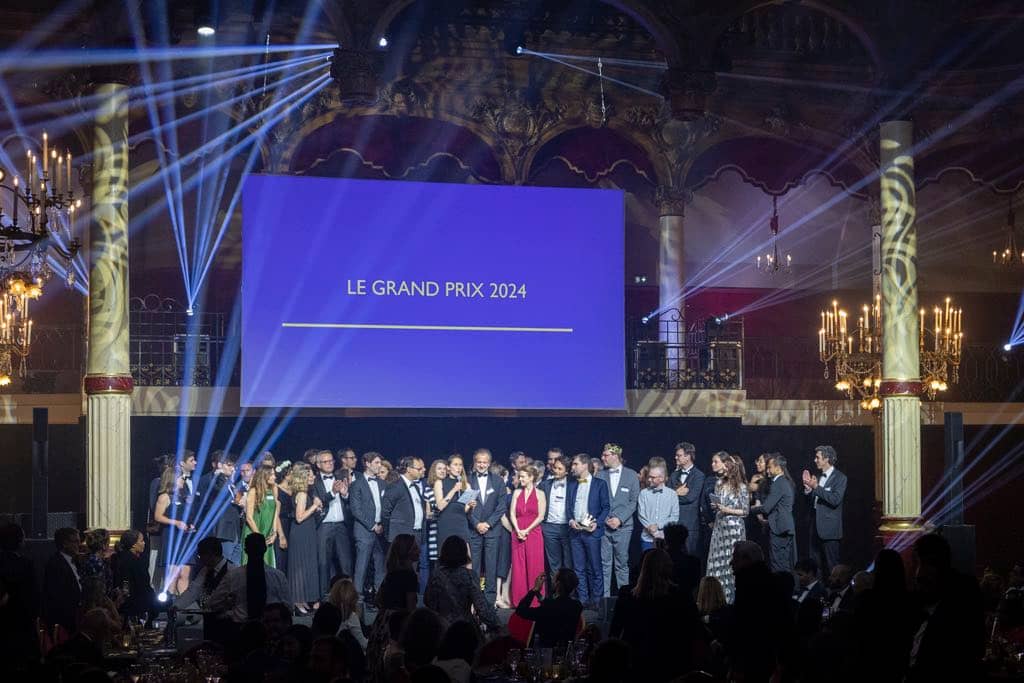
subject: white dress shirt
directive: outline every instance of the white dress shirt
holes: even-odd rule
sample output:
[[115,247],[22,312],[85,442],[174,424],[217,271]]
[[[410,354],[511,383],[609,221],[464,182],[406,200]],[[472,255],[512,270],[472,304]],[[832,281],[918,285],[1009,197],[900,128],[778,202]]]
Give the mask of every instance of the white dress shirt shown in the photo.
[[568,522],[566,514],[566,502],[567,482],[566,478],[553,480],[549,490],[550,494],[549,497],[546,522],[552,524],[564,525]]
[[[823,471],[818,481],[818,486],[824,488],[827,480],[830,476],[834,469],[834,467],[829,467],[827,470]],[[814,508],[817,508],[819,497],[815,495],[814,500]]]
[[618,490],[619,490],[618,485],[621,477],[622,467],[621,465],[618,467],[609,469],[610,494],[613,498]]
[[401,475],[401,479],[408,490],[412,499],[414,515],[414,530],[421,530],[423,527],[423,521],[424,511],[423,500],[418,486],[416,482],[412,482],[403,475]]
[[381,524],[381,497],[379,484],[379,480],[375,477],[367,477],[367,483],[370,489],[375,507],[375,516],[374,520],[375,524]]
[[344,514],[342,500],[340,494],[332,490],[335,479],[333,473],[329,474],[325,474],[321,473],[320,476],[324,486],[331,498],[326,514],[323,520],[324,523],[335,523],[344,521]]
[[479,474],[475,474],[480,492],[480,503],[482,506],[485,502],[487,493],[487,488],[489,484],[489,474]]
[[[247,583],[246,566],[239,566],[229,571],[208,600],[207,608],[216,612],[221,612],[235,623],[243,623],[248,620],[246,588]],[[286,574],[273,567],[265,566],[267,592],[266,597],[266,604],[280,603],[291,605],[292,599]]]
[[588,503],[589,493],[592,477],[588,476],[585,482],[579,482],[577,490],[573,514],[576,521],[579,521],[588,515]]
[[81,588],[81,582],[79,573],[76,565],[74,561],[71,556],[61,551],[61,555],[69,565],[77,582],[80,590]]
[[803,603],[810,593],[811,591],[818,582],[819,581],[815,580],[803,589],[797,600],[798,603]]

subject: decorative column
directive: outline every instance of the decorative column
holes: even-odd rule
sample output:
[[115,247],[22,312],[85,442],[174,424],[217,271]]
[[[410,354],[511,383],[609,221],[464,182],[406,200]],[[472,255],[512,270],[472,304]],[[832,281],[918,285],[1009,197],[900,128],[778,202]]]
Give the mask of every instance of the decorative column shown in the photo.
[[103,82],[95,91],[101,98],[95,121],[92,215],[90,246],[89,343],[84,389],[87,396],[87,526],[119,531],[130,528],[130,425],[132,382],[129,364],[128,285],[128,102],[126,85]]
[[920,373],[918,337],[918,310],[914,167],[912,152],[913,126],[910,121],[889,121],[881,124],[880,135],[882,234],[881,241],[882,263],[883,341],[882,380],[881,384],[883,440],[883,517],[881,531],[888,534],[917,530],[921,511],[920,420]]
[[[691,197],[690,193],[675,187],[659,186],[655,195],[659,213],[659,249],[658,272],[659,294],[659,340],[674,346],[666,350],[666,370],[677,371],[682,350],[680,346],[685,340],[685,308],[683,296],[685,279],[684,264],[684,207]],[[678,314],[673,309],[678,309]]]

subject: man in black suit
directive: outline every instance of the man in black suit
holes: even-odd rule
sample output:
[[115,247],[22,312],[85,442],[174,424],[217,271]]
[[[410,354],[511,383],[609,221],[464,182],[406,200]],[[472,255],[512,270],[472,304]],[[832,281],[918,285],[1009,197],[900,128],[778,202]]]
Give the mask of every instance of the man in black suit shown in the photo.
[[44,573],[42,615],[44,621],[49,627],[62,626],[69,634],[75,631],[77,624],[77,615],[81,600],[81,586],[76,563],[81,544],[79,533],[75,528],[62,528],[55,531],[54,538],[57,551],[46,563]]
[[[362,596],[366,590],[375,591],[381,586],[385,572],[384,563],[385,559],[384,530],[382,512],[382,495],[384,491],[384,482],[378,479],[379,470],[382,459],[380,454],[372,451],[362,455],[364,470],[356,474],[349,491],[349,508],[353,522],[355,546],[354,580],[357,592]],[[367,572],[369,568],[370,574],[367,582]]]
[[236,455],[215,450],[211,457],[216,459],[216,464],[213,470],[202,477],[199,483],[199,494],[203,500],[204,513],[212,522],[209,527],[212,531],[212,535],[222,541],[222,553],[224,558],[237,566],[241,561],[241,547],[239,543],[241,515],[243,508],[235,503],[238,492],[238,484],[235,477]]
[[786,460],[781,454],[773,454],[769,457],[766,467],[771,480],[769,492],[759,507],[755,506],[751,511],[764,514],[767,519],[770,532],[769,563],[772,571],[793,571],[796,559],[795,536],[795,526],[793,514],[794,491],[786,472]]
[[347,524],[349,487],[348,476],[341,470],[336,470],[334,454],[329,450],[322,450],[317,455],[315,460],[317,471],[312,494],[321,500],[323,506],[317,516],[321,591],[326,594],[330,587],[330,580],[338,571],[347,576],[353,576],[352,542],[349,525]]
[[853,610],[854,604],[854,592],[852,584],[853,570],[849,565],[838,564],[833,569],[827,581],[828,587],[830,591],[827,605],[832,614],[840,611],[849,612]]
[[688,535],[686,551],[692,556],[698,556],[702,531],[700,521],[700,509],[705,480],[705,475],[694,465],[695,449],[693,443],[681,442],[675,446],[675,460],[677,467],[670,476],[668,486],[676,492],[679,504],[679,523],[688,529]]
[[478,449],[473,455],[473,470],[470,474],[469,481],[471,489],[478,491],[478,498],[472,505],[468,515],[469,531],[469,543],[472,557],[473,571],[485,579],[484,593],[489,603],[494,604],[497,596],[496,592],[498,547],[501,517],[507,512],[507,505],[505,483],[501,477],[489,473],[492,457],[488,449]]
[[387,487],[383,495],[381,515],[385,525],[387,541],[392,543],[399,534],[406,534],[413,536],[421,546],[421,556],[426,552],[422,548],[425,538],[426,518],[425,503],[417,483],[423,476],[425,467],[422,459],[408,456],[402,458],[396,467],[396,472],[400,475],[398,479]]
[[795,568],[798,584],[793,598],[799,603],[803,604],[809,601],[817,601],[819,607],[826,599],[828,595],[825,585],[818,578],[819,567],[813,558],[806,558],[797,562]]
[[[203,605],[224,579],[230,569],[236,566],[223,556],[220,540],[212,535],[199,541],[197,548],[198,571],[194,574],[186,591],[179,596],[175,603],[176,607],[187,608],[196,603]],[[212,613],[206,613],[203,618],[203,631],[204,639],[222,643],[231,631],[229,621]]]
[[843,504],[847,483],[847,476],[835,468],[837,457],[835,449],[827,444],[815,448],[814,464],[822,475],[814,476],[804,469],[802,477],[805,495],[810,499],[813,519],[810,528],[810,544],[811,556],[815,558],[824,576],[828,576],[832,569],[840,560],[840,545],[843,535]]

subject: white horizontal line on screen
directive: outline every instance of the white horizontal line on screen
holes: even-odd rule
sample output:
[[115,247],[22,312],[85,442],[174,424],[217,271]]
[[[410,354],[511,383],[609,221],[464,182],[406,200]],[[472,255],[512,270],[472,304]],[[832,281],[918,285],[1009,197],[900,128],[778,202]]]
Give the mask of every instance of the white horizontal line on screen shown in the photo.
[[354,323],[319,323],[283,322],[281,327],[292,328],[359,329],[398,330],[437,331],[505,332],[548,333],[572,333],[574,328],[540,327],[485,326],[445,325],[382,324]]

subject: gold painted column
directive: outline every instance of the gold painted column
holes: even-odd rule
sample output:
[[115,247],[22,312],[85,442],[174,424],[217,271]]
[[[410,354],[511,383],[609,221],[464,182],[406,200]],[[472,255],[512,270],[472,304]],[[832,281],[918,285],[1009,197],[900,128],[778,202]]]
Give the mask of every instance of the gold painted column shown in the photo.
[[[685,279],[684,260],[684,221],[685,205],[689,199],[689,192],[672,187],[661,186],[657,189],[656,197],[659,213],[659,258],[658,263],[659,309],[662,313],[659,323],[659,337],[662,342],[672,345],[680,345],[684,342],[685,322],[685,308],[683,296]],[[676,370],[682,350],[680,346],[666,350],[667,370]],[[671,309],[679,309],[678,319]]]
[[127,86],[105,82],[96,88],[100,100],[95,121],[92,216],[90,243],[89,344],[84,390],[87,396],[87,526],[120,531],[130,528],[130,425],[132,382],[129,363],[128,284],[128,109]]
[[882,412],[884,476],[882,532],[889,534],[916,530],[921,511],[920,418],[920,373],[918,338],[918,310],[914,167],[912,152],[913,124],[909,121],[889,121],[881,124],[880,135],[882,235],[881,240],[882,273],[881,282],[883,309]]

